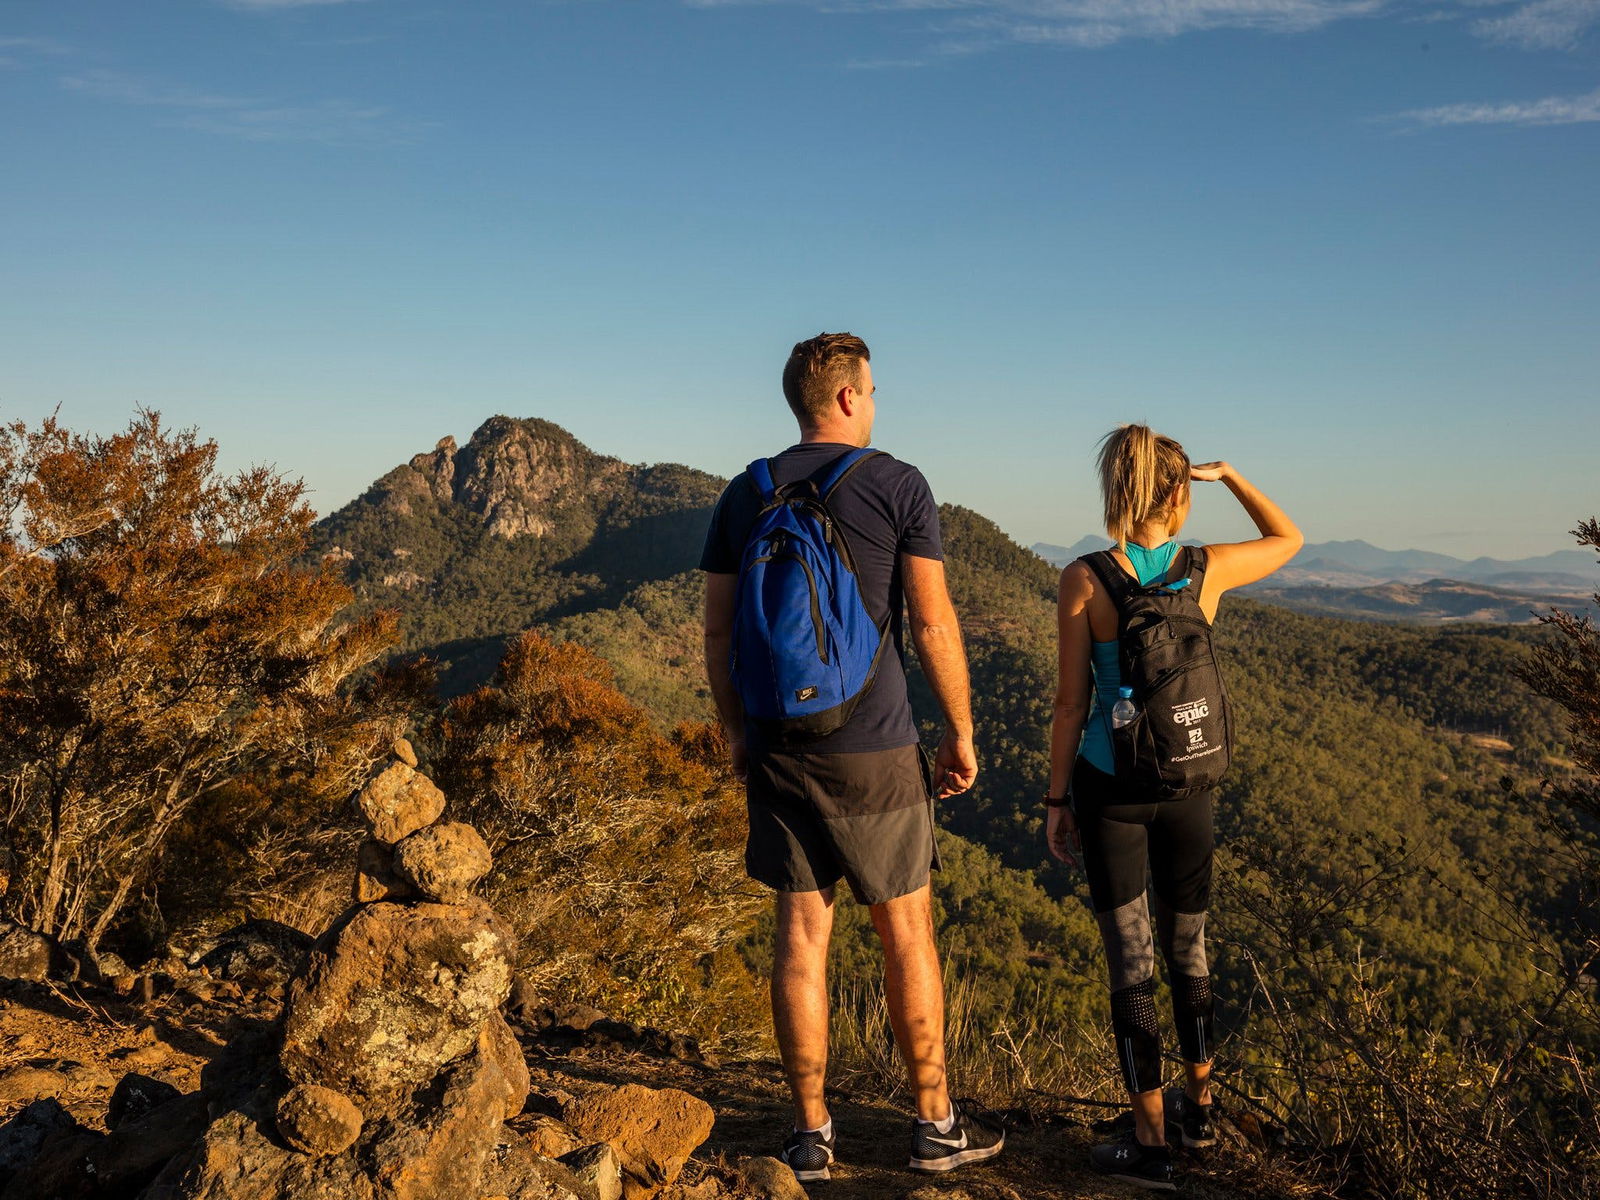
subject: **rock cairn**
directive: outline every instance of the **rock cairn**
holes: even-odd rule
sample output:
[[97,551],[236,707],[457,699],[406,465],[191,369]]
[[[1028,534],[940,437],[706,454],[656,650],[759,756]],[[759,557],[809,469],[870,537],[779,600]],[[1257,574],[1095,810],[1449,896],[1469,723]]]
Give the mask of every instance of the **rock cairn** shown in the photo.
[[470,824],[442,823],[445,795],[423,774],[409,742],[398,739],[391,758],[355,796],[369,833],[358,852],[352,905],[313,943],[286,996],[281,1026],[265,1047],[233,1043],[207,1072],[210,1123],[188,1154],[175,1157],[144,1194],[150,1200],[315,1200],[322,1197],[422,1200],[470,1198],[509,1117],[520,1112],[530,1083],[520,1046],[500,1011],[511,987],[513,937],[503,920],[472,890],[493,865],[487,846]]
[[[14,1085],[41,1097],[0,1127],[0,1200],[485,1200],[708,1200],[726,1194],[713,1178],[691,1186],[677,1183],[687,1160],[712,1131],[711,1106],[684,1091],[629,1085],[533,1098],[524,1052],[502,1013],[513,986],[513,937],[503,919],[473,891],[493,865],[487,846],[472,825],[441,821],[446,802],[404,739],[355,797],[369,833],[357,852],[352,905],[308,947],[296,946],[294,931],[259,920],[225,935],[203,958],[225,974],[267,982],[279,960],[295,960],[279,1020],[231,1040],[202,1070],[200,1091],[187,1094],[141,1075],[127,1075],[112,1096],[106,1134],[83,1127],[29,1079],[12,1071]],[[783,1200],[800,1194],[787,1167],[773,1163],[780,1187],[760,1186],[740,1175],[739,1194]],[[33,950],[8,932],[6,948],[24,960]]]

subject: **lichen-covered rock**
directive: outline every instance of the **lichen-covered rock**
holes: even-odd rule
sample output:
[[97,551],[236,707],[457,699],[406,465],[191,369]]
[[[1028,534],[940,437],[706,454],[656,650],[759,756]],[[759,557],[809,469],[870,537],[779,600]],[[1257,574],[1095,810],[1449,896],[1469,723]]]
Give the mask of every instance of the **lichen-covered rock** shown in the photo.
[[292,985],[286,1003],[280,1064],[291,1081],[332,1087],[351,1095],[370,1119],[434,1078],[441,1068],[471,1050],[509,992],[511,936],[488,906],[462,907],[428,903],[410,905],[382,902],[356,908],[340,919],[313,947],[304,972]]
[[690,1155],[705,1141],[712,1129],[714,1114],[708,1103],[678,1089],[652,1089],[635,1083],[612,1089],[601,1089],[578,1098],[562,1110],[562,1119],[576,1131],[590,1140],[608,1142],[617,1150],[623,1173],[623,1195],[630,1200],[647,1195],[675,1180]]
[[377,1124],[363,1156],[372,1164],[373,1179],[384,1195],[400,1200],[460,1200],[481,1195],[478,1184],[508,1107],[520,1103],[526,1088],[526,1067],[521,1066],[521,1092],[516,1080],[508,1076],[494,1039],[486,1030],[470,1054],[446,1068],[435,1085],[419,1093],[415,1103]]
[[359,904],[391,899],[396,900],[416,898],[420,893],[394,870],[394,848],[370,838],[363,841],[358,849],[353,895],[354,901]]
[[48,976],[52,958],[52,944],[50,939],[9,920],[0,919],[0,978],[9,978],[42,981]]
[[428,898],[447,903],[462,903],[470,897],[472,886],[491,870],[492,858],[484,840],[474,827],[466,823],[452,822],[430,826],[408,836],[395,847],[394,871]]
[[290,1147],[315,1157],[323,1157],[342,1153],[356,1142],[363,1124],[363,1116],[359,1108],[345,1095],[332,1089],[312,1084],[301,1084],[293,1087],[281,1097],[276,1107],[276,1127],[279,1134]]
[[433,781],[403,762],[395,761],[367,783],[357,795],[356,802],[377,840],[391,845],[437,820],[445,807],[445,797]]

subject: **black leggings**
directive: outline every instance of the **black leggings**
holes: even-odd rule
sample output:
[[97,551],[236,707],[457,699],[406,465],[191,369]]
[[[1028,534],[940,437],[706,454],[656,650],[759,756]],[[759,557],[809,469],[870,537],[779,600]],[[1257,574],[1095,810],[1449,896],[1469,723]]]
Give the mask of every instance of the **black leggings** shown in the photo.
[[1142,1093],[1160,1087],[1160,1039],[1154,999],[1154,953],[1147,889],[1153,885],[1157,931],[1170,977],[1174,1019],[1184,1059],[1197,1063],[1210,1061],[1213,1038],[1213,1003],[1204,940],[1205,914],[1209,905],[1213,854],[1212,796],[1209,791],[1183,800],[1152,801],[1127,796],[1112,777],[1081,758],[1075,764],[1072,780],[1073,809],[1080,833],[1093,907],[1105,946],[1110,977],[1113,1030],[1121,1070],[1130,1093]]

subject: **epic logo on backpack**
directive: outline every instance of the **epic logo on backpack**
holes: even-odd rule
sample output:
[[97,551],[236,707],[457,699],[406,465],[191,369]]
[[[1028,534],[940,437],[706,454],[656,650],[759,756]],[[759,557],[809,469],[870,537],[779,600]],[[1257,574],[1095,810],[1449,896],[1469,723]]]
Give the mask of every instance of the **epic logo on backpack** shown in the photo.
[[1111,730],[1117,781],[1165,799],[1183,798],[1219,783],[1231,759],[1231,713],[1213,649],[1211,627],[1197,603],[1206,566],[1204,553],[1184,547],[1163,581],[1146,587],[1132,579],[1108,550],[1083,556],[1118,610],[1120,683],[1131,688],[1139,712],[1129,723]]
[[864,606],[847,540],[827,507],[828,498],[853,470],[880,451],[859,448],[845,453],[814,476],[776,488],[767,459],[751,462],[747,472],[762,504],[744,548],[735,602],[731,672],[748,720],[757,721],[778,742],[799,742],[823,736],[842,727],[872,684],[888,638]]

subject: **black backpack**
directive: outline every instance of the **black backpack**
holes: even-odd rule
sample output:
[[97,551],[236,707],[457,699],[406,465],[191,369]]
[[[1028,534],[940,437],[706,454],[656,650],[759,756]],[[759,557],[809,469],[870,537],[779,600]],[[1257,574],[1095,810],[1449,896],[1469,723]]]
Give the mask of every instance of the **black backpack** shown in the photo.
[[1110,728],[1117,781],[1131,790],[1165,799],[1182,799],[1218,784],[1231,760],[1232,728],[1226,693],[1214,652],[1211,629],[1198,604],[1207,560],[1202,550],[1183,547],[1162,581],[1142,586],[1126,572],[1108,550],[1082,557],[1117,608],[1121,684],[1131,689],[1138,715],[1120,728],[1114,727],[1110,713],[1100,714]]

